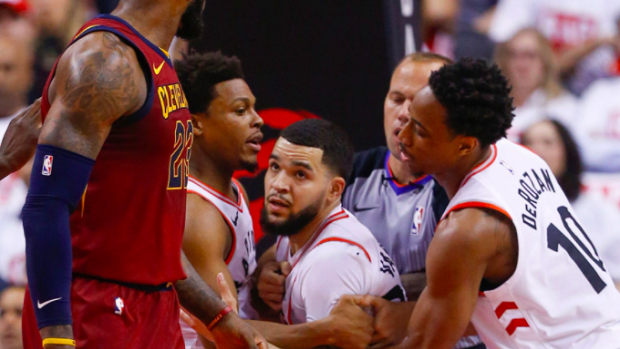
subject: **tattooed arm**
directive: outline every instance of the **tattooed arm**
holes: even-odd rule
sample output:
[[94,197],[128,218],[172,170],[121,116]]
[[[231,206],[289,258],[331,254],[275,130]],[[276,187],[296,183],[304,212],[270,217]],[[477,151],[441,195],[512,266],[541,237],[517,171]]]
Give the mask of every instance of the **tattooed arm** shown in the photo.
[[[177,282],[175,287],[179,295],[180,303],[195,316],[205,324],[209,324],[219,313],[226,305],[214,292],[194,269],[183,252],[182,257],[183,267],[187,275],[187,279]],[[237,315],[231,311],[214,326],[211,331],[218,348],[224,349],[233,348],[267,348],[267,342],[250,326]]]
[[[49,98],[51,106],[41,132],[39,144],[54,146],[91,159],[96,158],[111,128],[114,121],[139,109],[145,101],[147,92],[146,82],[134,51],[113,34],[105,32],[97,32],[88,35],[71,46],[63,55],[58,64],[56,74],[49,89]],[[50,337],[73,338],[72,326],[68,325],[46,326],[39,330],[43,339]],[[59,254],[64,252],[54,250],[49,252],[48,256],[28,255],[33,261],[40,259],[37,263],[41,265],[41,260],[64,260]],[[48,345],[46,349],[59,348],[71,348],[70,346]],[[65,235],[67,231],[54,231],[49,233]],[[63,282],[70,282],[70,270],[63,272],[69,276],[68,280]],[[33,234],[33,239],[42,239],[40,235]],[[64,224],[68,227],[68,218]]]

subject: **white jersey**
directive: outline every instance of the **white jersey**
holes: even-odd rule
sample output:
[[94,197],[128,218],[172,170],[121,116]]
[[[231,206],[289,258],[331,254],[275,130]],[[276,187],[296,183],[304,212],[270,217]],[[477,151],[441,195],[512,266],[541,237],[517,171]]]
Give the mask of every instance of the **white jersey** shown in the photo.
[[600,259],[595,247],[575,216],[574,212],[547,164],[539,157],[525,148],[503,138],[492,146],[491,157],[465,177],[459,189],[446,210],[444,217],[451,211],[467,207],[479,207],[493,209],[509,217],[516,228],[519,248],[517,266],[513,275],[499,287],[481,293],[471,321],[488,348],[579,348],[620,349],[620,294],[615,288],[606,266]]
[[[250,292],[252,288],[251,277],[257,266],[254,242],[254,235],[252,218],[238,183],[233,178],[233,188],[236,192],[238,197],[237,202],[232,201],[223,194],[190,176],[187,189],[188,194],[196,194],[214,205],[219,211],[230,228],[233,238],[233,242],[230,252],[226,259],[226,263],[234,281],[238,296],[239,316],[245,319],[258,319],[258,313],[252,308]],[[186,349],[203,348],[199,340],[196,332],[181,320],[181,326],[186,346]]]
[[342,295],[350,294],[379,296],[387,299],[404,301],[405,297],[398,271],[390,257],[381,247],[370,231],[364,226],[349,212],[338,205],[323,222],[309,241],[293,255],[291,255],[288,237],[279,237],[276,246],[276,257],[278,261],[286,260],[292,265],[292,271],[286,279],[282,311],[285,323],[296,324],[314,321],[326,317]]

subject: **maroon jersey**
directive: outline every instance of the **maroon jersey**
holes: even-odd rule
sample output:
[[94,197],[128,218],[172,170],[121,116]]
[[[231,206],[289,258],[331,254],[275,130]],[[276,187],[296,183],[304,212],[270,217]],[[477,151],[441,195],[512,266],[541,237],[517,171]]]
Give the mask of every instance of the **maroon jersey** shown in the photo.
[[[135,114],[123,117],[114,124],[97,158],[81,202],[74,211],[70,219],[73,251],[73,272],[116,281],[149,285],[157,285],[185,278],[181,263],[181,246],[184,227],[190,149],[192,142],[192,126],[186,99],[167,53],[149,41],[122,19],[109,15],[103,15],[86,23],[78,33],[73,42],[95,31],[104,31],[113,33],[134,49],[144,72],[148,93],[145,103]],[[49,78],[42,97],[42,114],[44,119],[50,108],[48,97],[49,86],[55,71],[55,67]]]

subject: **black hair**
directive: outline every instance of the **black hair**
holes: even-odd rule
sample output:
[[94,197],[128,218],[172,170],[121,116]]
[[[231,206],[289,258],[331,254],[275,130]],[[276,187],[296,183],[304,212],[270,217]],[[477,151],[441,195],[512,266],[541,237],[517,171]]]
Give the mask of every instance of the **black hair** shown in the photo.
[[[559,135],[565,150],[565,168],[563,173],[556,178],[559,184],[569,201],[572,202],[577,199],[581,191],[581,175],[583,171],[583,166],[580,153],[577,145],[569,130],[561,123],[552,119],[548,119]],[[522,136],[521,142],[526,141],[527,133]]]
[[280,136],[292,143],[297,145],[323,149],[322,163],[326,165],[338,175],[346,179],[348,178],[352,170],[354,150],[347,134],[341,128],[329,121],[322,119],[307,119],[291,124],[282,131]]
[[245,79],[242,69],[240,60],[236,56],[228,57],[219,52],[193,53],[185,57],[181,60],[176,60],[174,65],[182,87],[188,102],[190,113],[194,114],[199,113],[205,113],[208,109],[211,103],[217,96],[215,90],[215,85],[221,82],[237,79]]
[[436,99],[446,110],[446,124],[455,134],[476,137],[484,148],[506,136],[506,131],[510,128],[514,116],[512,112],[514,110],[507,81],[495,63],[490,66],[482,59],[463,58],[453,64],[444,66],[430,75],[429,84]]

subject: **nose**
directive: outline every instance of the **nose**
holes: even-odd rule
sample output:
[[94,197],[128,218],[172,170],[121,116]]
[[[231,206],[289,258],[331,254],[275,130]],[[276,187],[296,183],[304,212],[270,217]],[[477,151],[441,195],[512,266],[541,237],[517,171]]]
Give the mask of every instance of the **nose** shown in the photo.
[[398,138],[401,143],[406,146],[411,146],[413,143],[412,130],[413,132],[413,124],[410,119],[408,120],[405,125],[400,131],[398,135]]
[[[271,188],[267,188],[267,189],[271,189],[279,194],[284,194],[289,192],[290,190],[287,177],[285,171],[280,171],[274,175],[270,182],[271,182]],[[271,191],[272,190],[268,190],[267,192]]]
[[252,120],[252,127],[259,128],[260,128],[264,125],[264,121],[257,112],[253,110],[253,114],[254,116]]
[[409,99],[406,99],[401,106],[398,111],[398,113],[397,118],[402,125],[406,124],[409,120],[410,119],[408,110],[411,102]]

